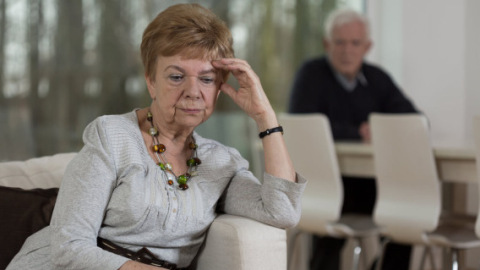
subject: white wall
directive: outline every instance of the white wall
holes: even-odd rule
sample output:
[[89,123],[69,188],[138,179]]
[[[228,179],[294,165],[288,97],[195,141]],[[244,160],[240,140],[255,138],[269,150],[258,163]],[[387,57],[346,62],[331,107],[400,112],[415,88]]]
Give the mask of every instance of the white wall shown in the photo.
[[[480,31],[478,26],[480,25],[480,1],[476,0],[468,0],[466,3],[466,51],[464,56],[466,63],[466,97],[467,103],[466,118],[467,134],[472,134],[472,117],[475,115],[480,115]],[[473,140],[471,136],[468,139]]]
[[[419,109],[430,118],[434,143],[461,144],[469,144],[473,143],[472,124],[472,117],[480,114],[480,31],[478,27],[480,23],[480,0],[475,0],[367,0],[367,13],[371,20],[372,26],[372,36],[376,44],[368,57],[371,61],[378,63],[391,73],[395,80],[414,101]],[[478,259],[480,251],[476,250],[467,252],[465,263],[468,268],[478,268]],[[476,198],[476,194],[472,188],[469,194],[469,198]]]
[[471,141],[472,135],[471,124],[473,115],[480,114],[480,75],[480,32],[477,27],[480,23],[480,0],[391,0],[387,1],[377,0],[367,0],[367,13],[371,20],[374,45],[368,57],[370,61],[380,64],[391,74],[402,89],[429,118],[432,126],[432,136],[435,141]]

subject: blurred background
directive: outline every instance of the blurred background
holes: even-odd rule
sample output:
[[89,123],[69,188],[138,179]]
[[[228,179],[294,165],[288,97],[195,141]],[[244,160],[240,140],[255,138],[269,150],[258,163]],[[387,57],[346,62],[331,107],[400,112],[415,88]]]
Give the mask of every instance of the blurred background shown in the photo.
[[[0,0],[0,161],[23,159],[62,152],[78,151],[82,147],[81,134],[86,125],[96,117],[105,114],[123,113],[151,104],[145,85],[139,51],[142,33],[149,21],[168,6],[179,3],[196,2],[208,7],[228,23],[233,33],[236,56],[247,60],[261,78],[265,90],[277,112],[285,111],[293,78],[298,67],[306,59],[322,54],[322,27],[326,14],[336,7],[348,6],[367,14],[371,21],[374,46],[368,57],[370,61],[381,66],[392,75],[397,83],[422,111],[426,113],[432,123],[432,136],[440,141],[470,141],[471,117],[480,111],[480,54],[480,33],[476,26],[480,25],[480,0],[393,0],[389,1],[373,0],[212,0],[193,1],[127,0]],[[250,135],[257,133],[256,129],[226,96],[221,95],[215,115],[196,130],[203,135],[239,149],[246,158],[251,159]]]

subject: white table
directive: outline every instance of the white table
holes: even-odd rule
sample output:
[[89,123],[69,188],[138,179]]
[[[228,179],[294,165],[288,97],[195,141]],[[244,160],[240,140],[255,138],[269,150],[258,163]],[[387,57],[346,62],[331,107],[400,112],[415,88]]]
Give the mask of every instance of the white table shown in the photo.
[[[443,181],[457,183],[477,183],[477,171],[475,153],[473,148],[457,146],[434,146],[434,154],[437,166],[439,178]],[[342,175],[348,176],[367,177],[375,177],[375,172],[373,158],[372,148],[370,144],[351,142],[337,142],[335,145],[339,164]]]
[[[439,179],[444,183],[443,194],[444,210],[473,215],[477,213],[478,205],[478,179],[475,152],[473,147],[468,147],[463,144],[434,146],[433,149],[438,172]],[[339,165],[341,173],[346,176],[367,177],[375,177],[375,171],[373,159],[373,151],[371,145],[357,142],[337,142],[335,145]]]

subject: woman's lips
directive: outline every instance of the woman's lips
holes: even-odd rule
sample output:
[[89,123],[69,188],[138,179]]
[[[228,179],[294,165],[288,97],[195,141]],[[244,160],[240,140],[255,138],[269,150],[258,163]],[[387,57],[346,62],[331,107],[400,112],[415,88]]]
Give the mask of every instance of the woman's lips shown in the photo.
[[199,112],[203,111],[203,109],[191,108],[182,108],[181,110],[187,113],[192,114],[201,113]]

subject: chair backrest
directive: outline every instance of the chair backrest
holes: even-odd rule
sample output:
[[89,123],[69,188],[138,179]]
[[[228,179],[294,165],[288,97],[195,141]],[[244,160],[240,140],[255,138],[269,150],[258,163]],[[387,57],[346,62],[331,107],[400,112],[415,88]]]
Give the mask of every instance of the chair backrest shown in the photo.
[[[473,122],[473,130],[475,146],[476,158],[478,181],[477,183],[479,192],[480,195],[480,115],[474,117]],[[480,238],[480,201],[479,199],[479,204],[476,223],[475,228],[476,235]]]
[[372,113],[369,119],[371,129],[375,171],[377,184],[377,198],[374,213],[374,220],[381,227],[383,233],[398,242],[417,244],[425,243],[425,233],[433,230],[437,227],[441,211],[441,184],[438,178],[426,117],[419,114],[386,114]]
[[302,198],[302,214],[301,219],[298,225],[299,229],[319,234],[328,235],[327,224],[331,222],[339,219],[343,202],[343,186],[341,181],[339,169],[330,126],[329,122],[327,117],[321,114],[279,114],[279,121],[285,130],[284,137],[288,150],[297,172],[307,179],[307,185]]

